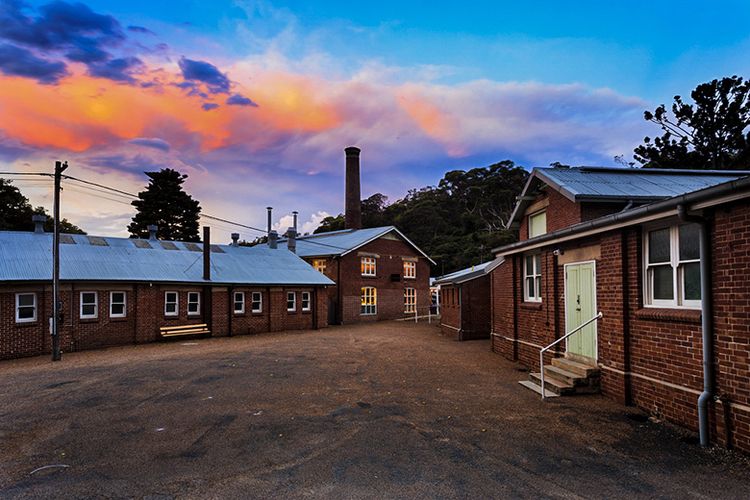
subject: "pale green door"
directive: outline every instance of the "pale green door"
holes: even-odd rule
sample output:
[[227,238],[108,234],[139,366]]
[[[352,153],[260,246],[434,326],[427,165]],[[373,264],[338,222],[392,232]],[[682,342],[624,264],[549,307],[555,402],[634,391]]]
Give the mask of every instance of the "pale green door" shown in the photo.
[[[596,293],[595,266],[594,262],[565,265],[565,282],[566,292],[565,296],[566,328],[566,333],[589,320],[596,315]],[[569,337],[567,341],[567,352],[575,357],[582,357],[595,361],[597,357],[596,321],[595,321]]]

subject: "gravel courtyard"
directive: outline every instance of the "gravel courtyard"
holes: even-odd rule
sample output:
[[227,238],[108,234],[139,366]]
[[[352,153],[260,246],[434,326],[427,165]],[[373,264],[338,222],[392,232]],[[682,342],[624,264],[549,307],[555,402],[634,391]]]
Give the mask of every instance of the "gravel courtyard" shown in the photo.
[[748,498],[750,469],[744,457],[720,450],[702,450],[687,436],[599,396],[554,399],[546,403],[516,383],[527,376],[517,366],[490,352],[488,341],[455,342],[441,336],[435,326],[407,323],[381,323],[313,331],[173,342],[69,354],[53,365],[46,357],[0,363],[0,498],[32,497],[177,498],[302,497],[325,498],[442,497],[605,498]]

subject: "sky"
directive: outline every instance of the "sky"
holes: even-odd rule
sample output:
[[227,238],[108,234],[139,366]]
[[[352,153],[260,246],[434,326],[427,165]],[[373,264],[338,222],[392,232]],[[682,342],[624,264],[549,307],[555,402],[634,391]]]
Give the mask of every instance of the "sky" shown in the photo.
[[[344,211],[344,147],[355,145],[362,149],[362,197],[381,192],[395,202],[413,188],[436,184],[447,170],[476,168],[507,159],[528,168],[559,162],[572,165],[613,165],[616,154],[631,159],[633,148],[659,131],[643,119],[643,111],[688,94],[699,83],[730,75],[748,76],[750,65],[750,3],[742,1],[578,2],[454,2],[248,1],[242,0],[118,1],[90,0],[81,2],[0,0],[0,172],[52,172],[55,159],[69,161],[68,174],[134,193],[145,188],[145,172],[170,167],[188,175],[185,189],[201,202],[204,213],[264,228],[267,206],[274,206],[274,226],[282,230],[290,224],[292,210],[300,211],[300,231],[312,231],[323,217]],[[128,199],[66,182],[63,195],[63,215],[92,234],[124,235],[133,211]],[[37,205],[52,207],[49,180],[26,180],[16,175],[16,185]],[[233,230],[250,240],[260,234],[212,221],[216,241],[227,240]]]

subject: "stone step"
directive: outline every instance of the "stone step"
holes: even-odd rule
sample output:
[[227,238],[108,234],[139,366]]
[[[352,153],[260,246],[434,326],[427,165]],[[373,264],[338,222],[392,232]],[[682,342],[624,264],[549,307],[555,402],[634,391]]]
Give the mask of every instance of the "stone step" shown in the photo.
[[577,373],[572,372],[556,366],[548,365],[544,365],[545,374],[545,378],[552,377],[574,386],[580,386],[587,385],[589,381],[588,378]]
[[[545,388],[559,395],[567,395],[575,393],[575,386],[564,381],[558,379],[553,376],[549,376],[545,372]],[[531,382],[541,385],[541,373],[530,373],[529,376]]]
[[583,377],[599,376],[599,369],[595,367],[564,358],[552,358],[552,365],[554,366]]
[[[542,391],[540,385],[534,383],[528,380],[519,381],[519,384],[531,390],[540,395],[542,394]],[[544,395],[548,398],[555,397],[559,395],[549,390],[546,390]]]

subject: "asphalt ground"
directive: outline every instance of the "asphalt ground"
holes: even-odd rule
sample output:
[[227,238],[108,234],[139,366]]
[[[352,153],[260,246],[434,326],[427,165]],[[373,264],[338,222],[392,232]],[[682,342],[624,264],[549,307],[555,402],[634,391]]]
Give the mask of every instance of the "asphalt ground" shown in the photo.
[[746,456],[717,449],[700,449],[692,436],[600,396],[561,397],[544,403],[516,382],[527,377],[518,366],[489,351],[488,341],[455,342],[442,336],[433,325],[389,322],[372,325],[333,327],[324,330],[183,341],[65,354],[62,362],[52,363],[47,357],[0,362],[0,498],[473,498],[750,498],[750,468]]

